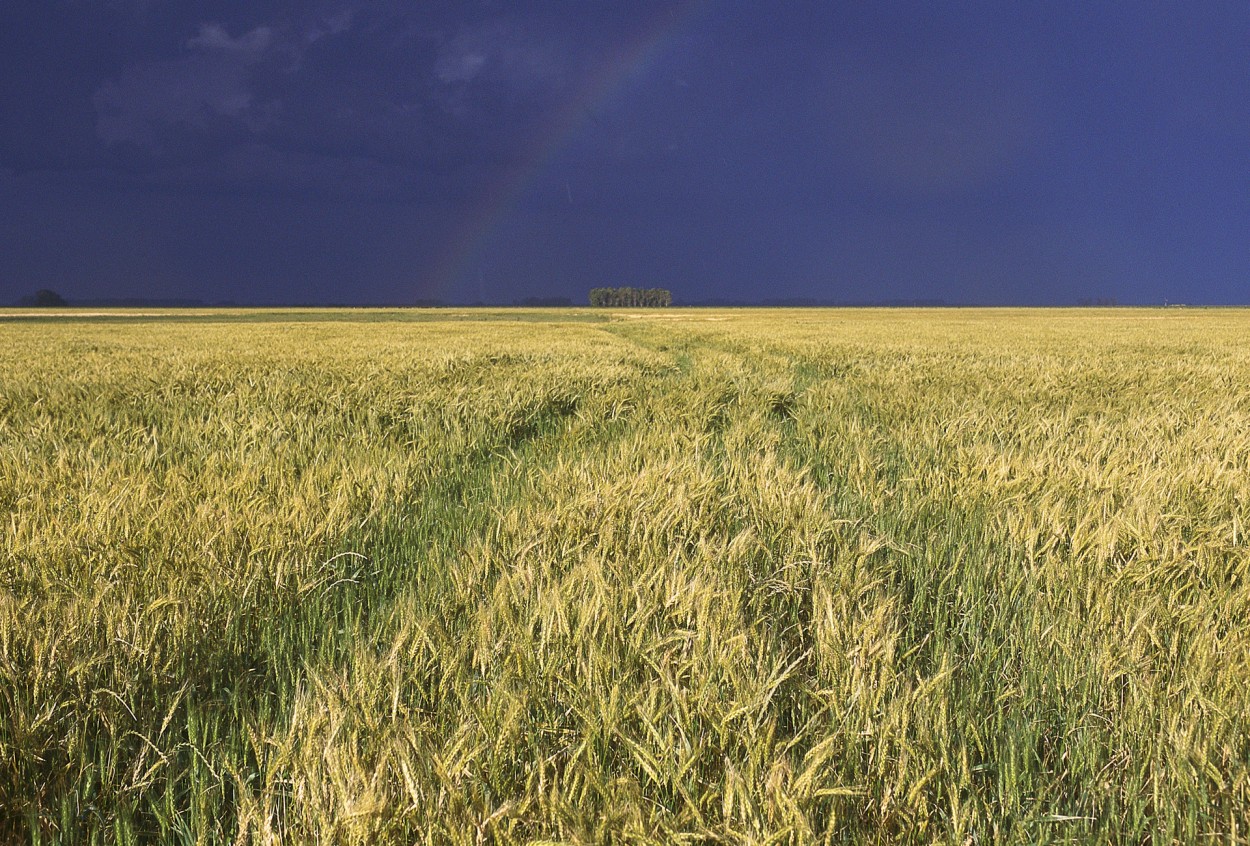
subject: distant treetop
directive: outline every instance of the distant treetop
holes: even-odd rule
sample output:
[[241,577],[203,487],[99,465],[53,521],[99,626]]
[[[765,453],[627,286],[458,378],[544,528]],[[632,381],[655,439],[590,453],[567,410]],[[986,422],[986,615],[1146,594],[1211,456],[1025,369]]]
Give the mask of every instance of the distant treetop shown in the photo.
[[37,291],[32,295],[22,298],[19,302],[19,306],[34,307],[64,307],[69,304],[63,297],[53,290],[47,289],[42,289]]
[[589,294],[590,305],[600,307],[667,307],[672,305],[672,296],[670,290],[659,288],[646,289],[630,287],[611,288],[601,287],[592,289]]

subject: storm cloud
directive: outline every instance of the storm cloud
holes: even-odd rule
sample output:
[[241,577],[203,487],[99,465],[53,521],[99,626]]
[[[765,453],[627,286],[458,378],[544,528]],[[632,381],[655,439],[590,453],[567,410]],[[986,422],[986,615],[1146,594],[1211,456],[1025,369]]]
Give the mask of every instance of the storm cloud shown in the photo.
[[582,298],[593,285],[665,286],[685,301],[795,298],[839,302],[921,298],[955,302],[1226,301],[1243,297],[1250,127],[1241,40],[1250,11],[1207,6],[1182,17],[1157,4],[1128,12],[1063,3],[1003,8],[999,4],[781,7],[747,0],[647,0],[625,5],[543,0],[516,4],[337,0],[295,6],[270,0],[213,0],[193,6],[147,0],[55,0],[0,7],[0,300],[14,300],[37,287],[57,287],[72,296],[182,296],[214,301],[370,302],[427,299],[510,301],[537,294]]

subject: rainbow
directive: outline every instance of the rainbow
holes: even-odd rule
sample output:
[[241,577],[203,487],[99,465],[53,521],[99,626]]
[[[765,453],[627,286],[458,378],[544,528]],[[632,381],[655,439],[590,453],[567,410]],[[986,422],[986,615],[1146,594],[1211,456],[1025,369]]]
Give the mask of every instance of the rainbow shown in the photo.
[[484,194],[446,240],[446,246],[422,282],[423,297],[437,299],[463,279],[493,235],[512,215],[527,191],[550,166],[557,153],[566,147],[597,107],[651,67],[670,45],[678,34],[708,0],[680,0],[666,12],[659,15],[636,35],[598,65],[544,127],[528,143],[518,165],[513,168]]

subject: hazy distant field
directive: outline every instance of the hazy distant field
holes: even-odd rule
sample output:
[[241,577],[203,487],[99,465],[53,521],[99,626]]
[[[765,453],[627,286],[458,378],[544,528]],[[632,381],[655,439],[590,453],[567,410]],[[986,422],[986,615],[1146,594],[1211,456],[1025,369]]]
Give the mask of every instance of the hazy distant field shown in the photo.
[[357,312],[0,321],[0,842],[54,843],[809,843],[1248,843],[1250,831],[1250,311],[1060,311]]

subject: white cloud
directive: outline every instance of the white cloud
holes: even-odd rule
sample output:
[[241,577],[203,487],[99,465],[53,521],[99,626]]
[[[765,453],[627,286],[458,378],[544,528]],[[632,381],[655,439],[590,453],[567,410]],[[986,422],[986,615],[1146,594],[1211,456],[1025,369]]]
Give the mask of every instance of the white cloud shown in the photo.
[[436,63],[435,72],[441,82],[449,84],[470,81],[478,75],[486,63],[487,57],[484,53],[476,51],[457,51],[453,50],[441,52]]
[[355,17],[355,11],[350,8],[344,8],[332,14],[321,16],[306,30],[305,37],[306,42],[310,44],[327,36],[335,36],[347,32],[351,27]]
[[564,70],[554,49],[531,36],[525,28],[510,20],[498,19],[468,29],[441,46],[435,64],[435,74],[443,85],[455,86],[480,81],[489,81],[521,92],[542,90],[559,84]]
[[199,35],[187,41],[190,47],[211,51],[217,50],[259,57],[270,44],[272,39],[272,30],[268,27],[262,26],[233,39],[222,25],[214,23],[200,25]]
[[117,79],[105,81],[95,92],[92,99],[97,113],[96,130],[99,138],[109,144],[131,142],[156,153],[162,152],[162,136],[170,126],[205,127],[217,120],[237,121],[256,132],[273,123],[279,105],[273,102],[257,103],[250,86],[252,68],[264,58],[274,39],[269,27],[259,27],[233,38],[221,24],[202,24],[198,34],[186,43],[191,52],[177,59],[140,64],[128,68]]

